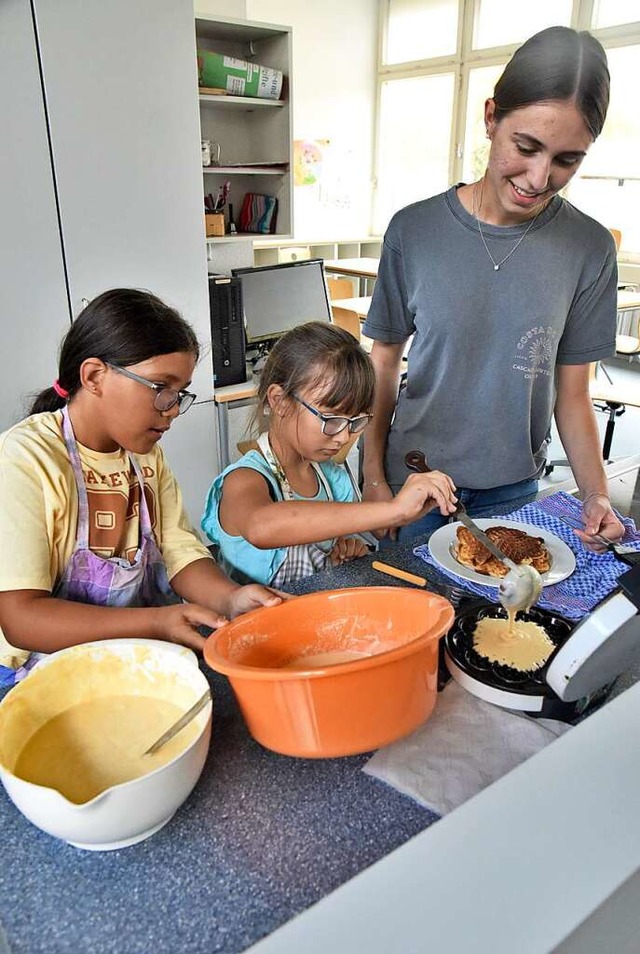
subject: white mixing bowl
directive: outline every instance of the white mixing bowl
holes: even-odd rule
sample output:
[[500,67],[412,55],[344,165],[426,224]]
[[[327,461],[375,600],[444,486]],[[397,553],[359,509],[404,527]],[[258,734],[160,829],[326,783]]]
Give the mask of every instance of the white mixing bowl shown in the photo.
[[[83,804],[72,803],[57,790],[23,780],[14,774],[17,759],[29,738],[50,719],[64,709],[92,698],[113,693],[113,678],[110,691],[103,689],[105,671],[119,672],[117,693],[157,697],[173,702],[186,711],[207,689],[207,681],[198,668],[196,656],[191,650],[160,641],[139,639],[115,639],[86,644],[55,653],[40,662],[26,679],[9,692],[0,704],[0,779],[13,803],[37,827],[78,847],[90,850],[108,850],[126,847],[149,837],[167,823],[195,786],[205,763],[211,734],[211,701],[195,719],[197,734],[193,741],[171,761],[142,777],[112,786]],[[61,678],[64,682],[64,704],[60,704]]]

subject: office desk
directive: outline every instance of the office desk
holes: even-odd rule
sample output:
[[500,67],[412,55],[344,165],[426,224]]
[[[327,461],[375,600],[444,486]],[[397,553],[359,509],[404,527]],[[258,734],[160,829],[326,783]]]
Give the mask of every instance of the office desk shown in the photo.
[[363,257],[364,258],[349,258],[333,260],[325,260],[324,265],[325,271],[334,274],[340,274],[362,278],[376,278],[378,273],[379,259]]
[[247,382],[227,386],[216,389],[213,396],[216,416],[216,443],[220,472],[230,463],[229,434],[229,426],[228,415],[229,409],[246,407],[254,404],[258,389],[258,383],[249,372]]
[[362,322],[366,319],[372,300],[372,296],[363,296],[359,297],[332,300],[330,305],[337,307],[347,309],[355,312]]
[[640,292],[636,292],[624,290],[619,290],[617,300],[617,316],[616,333],[617,337],[637,338],[639,325],[636,314],[640,309]]
[[[231,461],[231,452],[229,444],[229,411],[235,409],[251,406],[255,401],[258,391],[258,380],[249,373],[247,382],[223,387],[216,389],[213,395],[216,419],[216,446],[220,471],[224,470]],[[373,343],[371,339],[361,336],[361,345],[365,351],[370,352]]]
[[[230,409],[246,407],[254,402],[257,391],[257,384],[251,376],[246,383],[219,388],[214,392],[214,401],[216,413],[218,461],[221,469],[227,466],[230,462],[228,413]],[[324,267],[327,272],[344,274],[363,279],[377,277],[379,260],[370,258],[327,260]],[[625,326],[621,323],[632,321],[631,317],[640,306],[640,292],[621,290],[618,294],[618,334],[623,334]],[[333,300],[332,305],[354,311],[362,321],[366,320],[372,299],[371,295]],[[361,336],[361,344],[367,352],[371,352],[372,340]],[[406,357],[410,342],[404,352]]]
[[[258,379],[253,377],[249,371],[247,382],[223,387],[216,389],[213,396],[216,418],[216,444],[219,468],[223,470],[231,461],[231,454],[229,444],[229,410],[246,407],[254,404],[258,389]],[[333,303],[341,307],[352,307],[362,321],[366,318],[371,297],[362,297],[350,299],[339,300]],[[360,345],[369,354],[373,344],[373,339],[361,335]],[[404,352],[405,358],[410,345],[410,338]]]
[[335,274],[358,278],[359,279],[360,293],[366,292],[367,280],[376,279],[378,274],[379,259],[365,257],[360,258],[348,258],[333,260],[325,260],[324,265],[325,272],[331,274]]
[[[640,308],[640,292],[620,290],[617,297],[618,331],[620,332],[620,323],[627,316]],[[370,295],[350,298],[333,300],[331,304],[355,311],[362,320],[366,320],[372,299]],[[329,263],[325,263],[325,270],[330,271],[327,267]],[[368,260],[344,260],[348,261],[370,261]],[[354,271],[347,274],[356,274]],[[360,277],[364,277],[364,271]],[[340,264],[338,262],[330,264]]]
[[640,308],[640,291],[633,291],[622,289],[617,292],[618,304],[618,310],[633,309]]

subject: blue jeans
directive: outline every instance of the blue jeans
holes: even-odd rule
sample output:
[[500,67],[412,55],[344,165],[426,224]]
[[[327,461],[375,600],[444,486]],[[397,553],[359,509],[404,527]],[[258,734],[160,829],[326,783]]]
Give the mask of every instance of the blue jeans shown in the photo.
[[[513,484],[481,490],[457,487],[456,495],[472,517],[494,516],[497,507],[503,512],[507,512],[511,509],[508,505],[511,501],[515,502],[527,496],[532,496],[536,494],[538,489],[538,479],[527,479]],[[450,519],[442,515],[438,509],[434,509],[422,518],[399,529],[398,541],[406,543],[417,537],[431,532],[446,524]],[[380,543],[384,547],[384,540]]]

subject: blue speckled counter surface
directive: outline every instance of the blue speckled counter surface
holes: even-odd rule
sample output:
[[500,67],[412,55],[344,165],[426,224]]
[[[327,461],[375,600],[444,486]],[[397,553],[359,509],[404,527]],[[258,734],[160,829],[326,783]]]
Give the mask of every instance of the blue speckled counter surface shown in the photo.
[[368,756],[323,760],[294,759],[268,752],[250,738],[226,680],[204,667],[214,690],[213,736],[208,761],[194,792],[166,827],[145,842],[122,850],[102,853],[80,851],[37,830],[14,808],[2,788],[0,792],[0,824],[2,828],[2,864],[0,868],[0,911],[12,952],[101,952],[238,952],[272,930],[414,835],[435,819],[434,815],[359,770]]
[[[94,853],[78,850],[37,830],[18,812],[0,789],[0,823],[2,835],[2,864],[0,868],[0,912],[10,948],[16,954],[83,952],[130,954],[137,952],[240,952],[429,825],[438,817],[360,770],[369,755],[327,760],[304,760],[277,755],[262,748],[249,735],[227,681],[202,665],[214,691],[213,740],[204,772],[192,795],[163,830],[140,844],[116,852]],[[371,569],[372,556],[299,582],[296,593],[358,585],[403,585]],[[441,581],[437,573],[412,554],[412,546],[394,546],[379,558],[428,578],[435,590]]]

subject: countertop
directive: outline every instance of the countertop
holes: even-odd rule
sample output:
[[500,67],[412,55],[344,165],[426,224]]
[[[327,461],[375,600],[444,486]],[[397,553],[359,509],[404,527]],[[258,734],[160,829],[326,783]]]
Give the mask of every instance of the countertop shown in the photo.
[[246,948],[429,825],[437,816],[360,771],[368,756],[320,760],[295,759],[271,753],[250,738],[226,679],[203,666],[214,696],[212,745],[204,771],[193,793],[166,827],[145,842],[119,851],[97,853],[78,850],[36,829],[16,810],[0,789],[0,821],[2,856],[0,871],[0,915],[12,952],[101,952],[191,952],[237,952]]
[[[13,954],[90,951],[106,952],[220,952],[235,954],[271,932],[437,820],[436,815],[360,770],[370,755],[318,760],[285,757],[264,749],[250,737],[227,680],[200,663],[212,687],[214,699],[212,743],[204,771],[193,793],[167,826],[145,842],[122,850],[100,853],[81,851],[35,829],[14,807],[0,787],[0,827],[4,859],[0,871],[0,915]],[[407,585],[370,568],[376,557],[426,577],[434,589],[444,582],[437,572],[412,554],[412,548],[426,537],[333,569],[327,569],[293,586],[295,594],[358,585]]]
[[[193,793],[166,827],[145,842],[116,852],[94,853],[73,848],[32,827],[0,790],[0,820],[3,856],[0,872],[0,915],[11,952],[91,952],[239,952],[265,936],[431,825],[438,817],[360,770],[369,755],[323,760],[294,759],[269,752],[250,738],[226,679],[201,665],[214,690],[213,741],[205,768]],[[354,585],[403,585],[371,569],[372,556],[341,568],[324,571],[297,585],[296,593]],[[428,578],[435,589],[443,582],[437,572],[412,555],[413,545],[391,547],[379,557]]]

